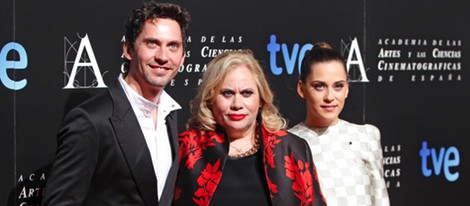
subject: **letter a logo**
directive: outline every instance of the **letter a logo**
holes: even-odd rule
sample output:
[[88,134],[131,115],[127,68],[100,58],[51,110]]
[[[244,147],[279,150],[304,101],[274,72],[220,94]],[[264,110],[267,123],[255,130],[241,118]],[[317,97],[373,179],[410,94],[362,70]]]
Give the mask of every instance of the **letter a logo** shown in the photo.
[[[357,65],[359,68],[360,73],[360,77],[358,78],[351,79],[351,82],[369,82],[369,81],[366,74],[365,68],[363,63],[361,54],[360,52],[358,43],[357,38],[354,38],[351,44],[351,45],[348,56],[346,65],[348,74],[349,74],[351,66],[352,65]],[[356,55],[356,59],[354,61],[353,58],[354,54]]]
[[[101,72],[100,71],[93,51],[87,34],[81,40],[78,51],[73,64],[72,70],[69,76],[68,82],[64,88],[64,89],[85,88],[94,87],[99,88],[103,88],[108,87],[104,83]],[[90,68],[96,79],[91,86],[83,85],[79,85],[78,81],[75,80],[78,71],[84,72],[86,77],[86,71],[90,69]],[[85,51],[87,55],[83,55]]]

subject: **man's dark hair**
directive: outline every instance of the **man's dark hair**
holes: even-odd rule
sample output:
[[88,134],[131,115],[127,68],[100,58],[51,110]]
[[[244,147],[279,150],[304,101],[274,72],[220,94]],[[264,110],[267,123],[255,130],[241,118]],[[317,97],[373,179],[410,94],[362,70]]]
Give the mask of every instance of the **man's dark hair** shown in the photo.
[[185,9],[177,4],[167,3],[157,3],[153,1],[144,2],[141,8],[134,9],[128,19],[126,25],[126,30],[125,39],[129,44],[130,48],[134,49],[135,40],[142,30],[143,26],[147,20],[152,19],[163,18],[175,20],[179,25],[182,33],[183,45],[183,50],[186,50],[187,32],[188,25],[191,19],[189,12]]

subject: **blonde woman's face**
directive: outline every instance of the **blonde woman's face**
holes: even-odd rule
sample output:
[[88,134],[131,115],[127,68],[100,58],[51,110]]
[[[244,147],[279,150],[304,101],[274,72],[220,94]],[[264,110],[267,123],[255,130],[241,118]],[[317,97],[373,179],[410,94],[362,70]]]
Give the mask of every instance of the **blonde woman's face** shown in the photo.
[[341,112],[344,106],[349,90],[346,73],[343,64],[337,61],[331,61],[327,62],[323,62],[312,65],[313,69],[312,73],[306,78],[306,82],[299,81],[298,86],[298,92],[301,97],[306,100],[307,112],[306,124],[309,126],[320,127],[324,127],[336,124],[338,121],[340,112]]
[[227,73],[220,87],[216,91],[215,100],[211,110],[217,123],[223,127],[224,127],[227,133],[232,136],[243,135],[254,131],[256,124],[256,118],[260,105],[260,95],[253,75],[249,69],[244,65],[239,65]]

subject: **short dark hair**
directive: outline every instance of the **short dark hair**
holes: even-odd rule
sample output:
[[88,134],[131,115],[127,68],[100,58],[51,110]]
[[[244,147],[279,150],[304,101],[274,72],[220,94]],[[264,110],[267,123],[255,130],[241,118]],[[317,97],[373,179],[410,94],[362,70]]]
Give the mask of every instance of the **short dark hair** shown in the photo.
[[129,43],[130,48],[134,48],[135,40],[142,30],[143,26],[147,20],[151,19],[164,18],[175,20],[179,25],[182,33],[183,45],[183,50],[186,50],[187,32],[188,27],[191,17],[188,11],[179,5],[171,3],[159,3],[152,1],[145,2],[141,8],[134,9],[127,19],[126,28],[125,41]]

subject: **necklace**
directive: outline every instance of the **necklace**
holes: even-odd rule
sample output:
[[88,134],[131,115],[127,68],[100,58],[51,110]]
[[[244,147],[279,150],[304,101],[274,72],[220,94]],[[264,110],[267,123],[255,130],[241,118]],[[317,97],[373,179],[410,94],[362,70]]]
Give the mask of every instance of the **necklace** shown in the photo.
[[258,151],[259,147],[259,137],[260,136],[256,135],[255,140],[255,142],[252,147],[248,150],[244,152],[242,152],[243,150],[239,148],[235,147],[231,145],[229,146],[236,150],[238,154],[230,155],[228,156],[237,158],[246,157],[252,155]]
[[248,143],[240,147],[235,147],[234,145],[230,144],[230,147],[234,149],[239,153],[240,153],[244,150],[241,148],[244,148],[248,145],[252,143]]

